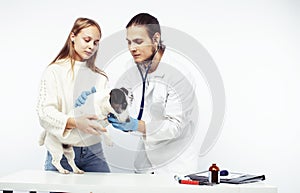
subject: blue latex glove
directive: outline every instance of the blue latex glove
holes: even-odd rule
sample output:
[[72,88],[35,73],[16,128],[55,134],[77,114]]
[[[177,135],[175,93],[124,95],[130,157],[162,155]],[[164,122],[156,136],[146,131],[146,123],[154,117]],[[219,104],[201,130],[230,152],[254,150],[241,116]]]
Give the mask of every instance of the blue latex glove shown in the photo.
[[76,99],[75,104],[75,108],[81,106],[81,105],[85,104],[86,100],[89,95],[94,93],[96,92],[96,88],[94,87],[92,87],[90,91],[83,91],[80,96]]
[[130,116],[130,120],[129,122],[125,122],[123,123],[119,122],[113,114],[109,114],[108,116],[108,120],[112,125],[115,128],[125,132],[132,131],[137,131],[138,127],[138,120],[131,117]]

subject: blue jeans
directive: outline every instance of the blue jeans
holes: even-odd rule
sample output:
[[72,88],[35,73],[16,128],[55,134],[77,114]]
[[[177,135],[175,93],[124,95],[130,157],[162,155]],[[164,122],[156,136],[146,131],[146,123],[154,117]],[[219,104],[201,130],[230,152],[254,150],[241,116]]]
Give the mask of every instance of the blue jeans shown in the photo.
[[[101,142],[99,143],[94,145],[86,147],[73,147],[75,154],[75,162],[78,168],[86,172],[110,172],[110,170],[106,161],[104,155]],[[44,167],[46,171],[57,171],[57,170],[52,164],[52,157],[51,155],[48,151]],[[70,171],[72,171],[72,169],[69,165],[64,155],[61,161],[61,163],[62,167]]]

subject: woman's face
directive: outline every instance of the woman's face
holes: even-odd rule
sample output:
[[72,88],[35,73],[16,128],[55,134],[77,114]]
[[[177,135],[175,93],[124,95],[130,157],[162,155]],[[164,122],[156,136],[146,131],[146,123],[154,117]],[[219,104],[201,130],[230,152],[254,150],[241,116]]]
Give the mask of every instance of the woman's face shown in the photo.
[[97,50],[101,35],[97,27],[93,26],[89,26],[91,27],[83,28],[77,35],[71,34],[71,39],[74,45],[75,53],[75,57],[74,59],[78,61],[83,61],[88,59],[92,56],[94,55]]
[[127,28],[127,35],[126,39],[128,43],[128,48],[132,55],[135,62],[138,63],[142,62],[150,58],[154,52],[154,45],[152,39],[149,37],[145,27],[143,26],[132,26]]

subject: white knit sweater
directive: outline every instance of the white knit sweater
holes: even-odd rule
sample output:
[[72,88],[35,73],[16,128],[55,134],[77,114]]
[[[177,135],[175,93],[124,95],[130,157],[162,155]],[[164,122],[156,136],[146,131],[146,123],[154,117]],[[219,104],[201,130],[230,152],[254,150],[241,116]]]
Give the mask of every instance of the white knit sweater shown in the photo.
[[[80,62],[76,61],[73,70],[71,68],[71,64],[69,60],[64,60],[48,66],[44,72],[41,79],[38,99],[37,110],[41,126],[48,132],[57,137],[62,143],[71,144],[75,146],[89,146],[102,141],[99,136],[84,133],[77,129],[72,129],[70,132],[63,135],[67,121],[69,117],[75,117],[85,114],[96,114],[95,105],[101,105],[96,103],[108,92],[107,85],[107,78],[99,73],[95,73],[87,67],[85,62]],[[94,94],[89,96],[84,107],[74,109],[74,102],[80,95],[82,91],[90,90],[95,85],[97,92]]]

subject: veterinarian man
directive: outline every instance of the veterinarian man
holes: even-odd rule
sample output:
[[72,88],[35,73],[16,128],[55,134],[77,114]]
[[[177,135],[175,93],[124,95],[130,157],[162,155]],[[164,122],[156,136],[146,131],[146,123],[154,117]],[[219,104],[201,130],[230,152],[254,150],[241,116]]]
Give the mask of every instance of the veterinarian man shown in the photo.
[[175,68],[174,65],[185,69],[184,64],[178,63],[174,54],[162,43],[160,26],[158,20],[154,17],[146,13],[142,13],[133,17],[126,26],[127,32],[127,36],[128,48],[133,58],[127,65],[127,70],[116,84],[116,88],[124,87],[132,92],[133,97],[130,122],[126,123],[121,123],[111,115],[108,119],[116,129],[128,132],[129,131],[142,133],[134,165],[136,173],[163,173],[172,174],[176,173],[186,174],[198,171],[198,158],[199,146],[194,146],[192,142],[196,140],[198,113],[198,109],[197,100],[195,96],[193,81],[189,80],[190,76]]

